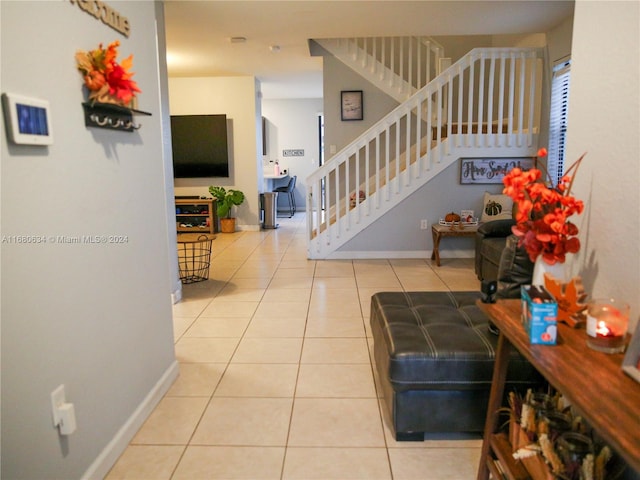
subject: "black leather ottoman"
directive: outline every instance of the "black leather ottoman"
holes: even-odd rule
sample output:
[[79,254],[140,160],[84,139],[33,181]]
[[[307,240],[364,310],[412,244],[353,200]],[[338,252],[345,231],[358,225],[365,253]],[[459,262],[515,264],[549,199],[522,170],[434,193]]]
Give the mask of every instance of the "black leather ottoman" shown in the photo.
[[[479,432],[483,431],[492,377],[497,337],[488,331],[488,319],[475,304],[481,294],[477,292],[383,292],[372,295],[370,320],[374,341],[374,357],[385,403],[397,440],[424,440],[424,433],[463,432]],[[513,390],[523,391],[529,387],[540,383],[540,377],[530,364],[515,352],[507,376],[506,393]]]

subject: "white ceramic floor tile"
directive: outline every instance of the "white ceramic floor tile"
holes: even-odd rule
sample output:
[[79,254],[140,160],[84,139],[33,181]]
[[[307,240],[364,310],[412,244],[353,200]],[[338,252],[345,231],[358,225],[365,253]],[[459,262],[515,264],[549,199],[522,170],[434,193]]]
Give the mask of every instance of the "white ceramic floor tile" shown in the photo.
[[383,447],[385,443],[376,399],[324,399],[296,398],[292,418],[288,445],[293,446],[358,447]]
[[170,480],[171,476],[186,447],[180,446],[138,445],[129,445],[104,480],[140,480],[144,479],[163,480]]
[[179,367],[179,375],[165,396],[199,396],[210,397],[218,384],[228,363],[181,363]]
[[339,398],[375,398],[376,394],[371,366],[367,364],[348,365],[344,364],[335,365],[301,364],[296,391],[296,397]]
[[309,306],[308,301],[304,301],[302,302],[271,302],[269,303],[261,302],[255,313],[255,318],[306,318]]
[[362,338],[306,338],[304,344],[302,355],[301,363],[316,364],[369,364],[369,357],[366,339]]
[[243,338],[231,360],[232,363],[299,363],[302,344],[302,338]]
[[286,446],[293,399],[289,398],[251,398],[229,397],[213,397],[210,402],[192,438],[191,445],[262,446]]
[[216,301],[219,299],[215,298],[202,312],[202,316],[211,317],[237,317],[250,318],[255,312],[260,302],[232,302],[227,300],[223,301]]
[[253,319],[250,323],[245,333],[245,338],[253,338],[280,337],[285,338],[289,337],[296,338],[304,337],[306,322],[305,318],[301,316],[297,318],[264,318],[258,317]]
[[187,330],[195,320],[195,317],[180,317],[173,315],[173,321],[174,341],[177,341]]
[[183,337],[175,344],[175,351],[177,360],[181,362],[192,363],[223,363],[228,362],[240,340],[239,338],[213,338]]
[[283,480],[384,480],[391,479],[390,470],[386,448],[309,448],[291,447],[287,449],[283,476]]
[[394,480],[451,480],[472,479],[476,477],[480,456],[480,448],[439,448],[403,449],[389,448],[389,454]]
[[365,329],[362,316],[348,317],[336,317],[329,315],[324,316],[319,316],[315,314],[310,314],[306,326],[305,337],[365,337]]
[[298,372],[298,365],[294,364],[248,364],[232,363],[227,368],[222,379],[215,392],[215,396],[238,397],[293,397],[296,385],[296,380]]
[[209,399],[205,397],[196,397],[192,398],[182,397],[164,397],[134,437],[131,444],[178,445],[186,445],[190,438],[206,406]]
[[270,287],[265,293],[262,299],[263,302],[271,302],[288,303],[292,302],[296,303],[309,301],[311,293],[311,288],[306,289],[298,288],[290,288]]
[[190,446],[186,450],[174,475],[171,480],[215,480],[219,479],[232,480],[276,480],[280,479],[285,449],[281,447],[242,447],[220,446]]
[[241,337],[249,324],[250,318],[232,317],[208,317],[200,316],[197,320],[192,323],[189,328],[184,334],[185,337]]

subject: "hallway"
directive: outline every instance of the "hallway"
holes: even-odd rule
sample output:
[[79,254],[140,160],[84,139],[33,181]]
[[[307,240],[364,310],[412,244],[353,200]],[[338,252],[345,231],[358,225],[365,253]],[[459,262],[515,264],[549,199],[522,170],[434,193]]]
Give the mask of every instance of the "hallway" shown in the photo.
[[473,259],[443,259],[443,267],[431,267],[430,259],[307,261],[304,213],[291,218],[279,218],[279,230],[219,234],[214,242],[210,280],[183,286],[183,301],[174,306],[175,349],[181,374],[118,461],[106,479],[192,480],[205,479],[327,479],[463,480],[475,478],[481,443],[479,435],[442,436],[419,442],[396,442],[381,413],[371,358],[372,341],[369,325],[370,296],[377,291],[446,290],[477,290],[480,286],[473,272]]

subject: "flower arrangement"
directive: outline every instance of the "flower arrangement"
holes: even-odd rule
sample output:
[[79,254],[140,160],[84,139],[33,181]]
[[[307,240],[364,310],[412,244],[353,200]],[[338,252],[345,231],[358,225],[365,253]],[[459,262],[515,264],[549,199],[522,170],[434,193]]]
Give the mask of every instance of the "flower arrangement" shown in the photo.
[[131,79],[134,74],[129,71],[133,62],[133,54],[119,63],[117,62],[118,48],[121,44],[116,40],[104,48],[101,43],[97,49],[87,51],[77,51],[75,56],[78,70],[82,73],[85,84],[89,91],[89,100],[93,102],[106,103],[113,103],[133,109],[136,93],[142,93],[135,81]]
[[[576,237],[579,228],[569,220],[570,215],[583,213],[584,203],[570,194],[573,182],[572,172],[577,170],[585,154],[583,154],[568,170],[555,187],[549,186],[542,179],[542,170],[535,168],[525,171],[519,168],[514,168],[503,178],[504,188],[503,193],[512,198],[517,205],[516,224],[511,230],[520,238],[519,244],[524,246],[533,263],[540,255],[547,264],[564,263],[566,253],[577,253],[580,248],[580,240]],[[538,157],[547,156],[547,149],[541,148],[538,152]]]

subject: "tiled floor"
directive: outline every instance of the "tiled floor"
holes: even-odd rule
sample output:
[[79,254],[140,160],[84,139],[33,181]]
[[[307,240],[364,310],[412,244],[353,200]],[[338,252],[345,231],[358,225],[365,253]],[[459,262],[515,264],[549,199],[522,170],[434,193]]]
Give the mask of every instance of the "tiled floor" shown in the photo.
[[218,235],[213,245],[214,256],[209,281],[184,286],[182,302],[174,306],[175,348],[181,374],[109,474],[107,480],[126,479],[172,480],[227,479],[378,479],[465,480],[475,478],[481,444],[478,436],[434,438],[419,442],[396,442],[382,415],[371,362],[372,341],[368,324],[370,295],[378,291],[411,290],[478,290],[471,259],[443,260],[442,267],[431,267],[431,260],[401,260],[307,261],[304,214],[298,214],[292,219],[279,219],[279,230]]

